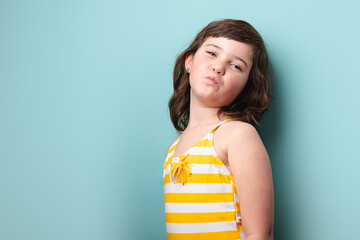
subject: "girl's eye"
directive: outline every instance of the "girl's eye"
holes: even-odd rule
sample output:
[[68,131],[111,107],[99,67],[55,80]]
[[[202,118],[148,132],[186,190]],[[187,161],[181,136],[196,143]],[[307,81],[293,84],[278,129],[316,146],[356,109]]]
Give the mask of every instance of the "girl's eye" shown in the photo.
[[207,52],[207,53],[213,56],[216,56],[214,52],[208,51]]
[[242,72],[242,70],[238,65],[234,64],[232,64],[233,67],[238,70]]

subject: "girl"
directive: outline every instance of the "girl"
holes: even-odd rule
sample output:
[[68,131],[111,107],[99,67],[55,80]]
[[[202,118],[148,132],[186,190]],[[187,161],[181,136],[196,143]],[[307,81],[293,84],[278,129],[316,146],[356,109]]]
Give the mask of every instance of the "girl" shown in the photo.
[[176,61],[173,74],[174,92],[169,102],[170,115],[174,126],[182,134],[168,149],[164,167],[164,175],[163,180],[165,196],[165,211],[167,235],[168,240],[194,240],[231,239],[261,240],[273,238],[273,188],[270,161],[260,138],[254,126],[258,124],[269,104],[270,100],[267,53],[261,36],[251,25],[244,21],[227,19],[210,23],[199,33],[188,48],[180,54]]

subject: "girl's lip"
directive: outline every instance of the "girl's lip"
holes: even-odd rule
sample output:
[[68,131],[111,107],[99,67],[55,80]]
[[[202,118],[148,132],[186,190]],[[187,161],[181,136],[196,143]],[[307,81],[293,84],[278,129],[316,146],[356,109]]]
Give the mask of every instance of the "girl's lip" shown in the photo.
[[218,84],[218,81],[215,76],[206,76],[205,78],[207,79],[210,84]]

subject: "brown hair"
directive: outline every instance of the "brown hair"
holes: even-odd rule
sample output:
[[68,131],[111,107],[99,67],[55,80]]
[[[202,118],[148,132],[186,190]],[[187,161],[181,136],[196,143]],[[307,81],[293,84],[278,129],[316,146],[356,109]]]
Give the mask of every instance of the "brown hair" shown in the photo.
[[259,33],[247,22],[240,20],[224,19],[226,20],[214,21],[209,24],[199,32],[189,47],[180,54],[176,60],[173,72],[173,85],[174,91],[172,96],[169,101],[169,107],[171,120],[175,128],[179,131],[183,131],[187,126],[189,118],[190,108],[190,88],[189,77],[185,70],[185,61],[187,56],[196,52],[207,38],[212,37],[224,37],[228,39],[250,44],[253,46],[254,53],[253,58],[253,65],[247,82],[244,88],[238,97],[229,105],[221,107],[218,113],[218,117],[242,121],[247,122],[253,125],[257,125],[270,104],[270,83],[268,71],[268,57],[264,42]]

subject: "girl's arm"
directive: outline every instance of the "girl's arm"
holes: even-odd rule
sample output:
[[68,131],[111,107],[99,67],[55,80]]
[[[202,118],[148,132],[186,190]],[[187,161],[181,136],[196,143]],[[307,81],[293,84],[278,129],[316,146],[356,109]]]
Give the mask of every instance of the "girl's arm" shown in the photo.
[[241,122],[231,122],[227,131],[226,144],[228,161],[232,174],[234,178],[240,205],[243,228],[243,232],[246,240],[273,240],[274,197],[272,177],[270,161],[265,148],[255,128],[249,124]]

